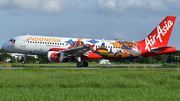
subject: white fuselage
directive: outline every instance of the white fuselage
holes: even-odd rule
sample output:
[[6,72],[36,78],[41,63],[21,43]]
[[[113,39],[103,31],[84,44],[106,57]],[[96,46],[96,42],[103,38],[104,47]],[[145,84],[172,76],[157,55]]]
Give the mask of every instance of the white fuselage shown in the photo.
[[[88,44],[91,45],[95,44],[94,46],[94,50],[102,46],[102,44],[103,42],[108,51],[110,51],[110,48],[113,53],[114,53],[120,50],[120,47],[114,47],[111,43],[116,41],[108,40],[99,40],[93,39],[75,38],[59,37],[41,36],[27,35],[23,35],[25,36],[18,36],[14,38],[15,42],[12,42],[12,39],[9,41],[3,44],[3,49],[4,49],[11,52],[27,54],[38,55],[47,55],[48,51],[53,48],[59,48],[66,49],[71,46],[70,41],[72,42],[76,42],[76,41],[80,40],[84,42],[84,44]],[[93,42],[94,41],[96,42]]]

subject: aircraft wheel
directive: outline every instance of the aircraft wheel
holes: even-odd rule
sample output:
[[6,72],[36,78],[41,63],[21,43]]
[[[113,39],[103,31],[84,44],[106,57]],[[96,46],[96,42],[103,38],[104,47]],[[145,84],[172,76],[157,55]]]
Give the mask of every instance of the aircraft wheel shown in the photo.
[[22,64],[25,64],[25,61],[22,61]]
[[57,58],[57,62],[60,62],[59,58]]
[[83,62],[83,67],[88,67],[88,62]]
[[82,67],[82,63],[81,62],[77,62],[77,67]]

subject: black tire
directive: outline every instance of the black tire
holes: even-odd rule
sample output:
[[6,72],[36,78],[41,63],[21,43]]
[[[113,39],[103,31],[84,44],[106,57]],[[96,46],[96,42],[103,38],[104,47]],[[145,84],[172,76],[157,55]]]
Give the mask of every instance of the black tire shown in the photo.
[[60,62],[59,59],[60,58],[57,58],[57,62]]
[[88,62],[83,62],[83,67],[88,67]]
[[82,67],[82,63],[81,62],[77,62],[77,67]]
[[25,64],[27,62],[23,61],[22,60],[22,64]]

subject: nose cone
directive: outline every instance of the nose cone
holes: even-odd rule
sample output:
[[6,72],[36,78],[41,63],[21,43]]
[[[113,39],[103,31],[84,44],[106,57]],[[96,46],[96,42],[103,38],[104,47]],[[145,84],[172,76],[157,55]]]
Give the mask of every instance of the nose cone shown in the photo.
[[7,43],[4,43],[2,46],[3,49],[6,50],[7,50]]

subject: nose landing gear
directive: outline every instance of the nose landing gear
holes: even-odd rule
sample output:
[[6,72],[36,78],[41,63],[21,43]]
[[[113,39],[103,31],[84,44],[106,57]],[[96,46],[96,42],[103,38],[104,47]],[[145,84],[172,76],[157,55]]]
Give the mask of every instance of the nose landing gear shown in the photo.
[[22,64],[25,64],[26,62],[25,63],[27,55],[26,53],[24,56],[24,61],[23,59]]

